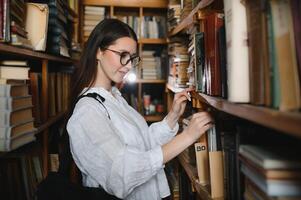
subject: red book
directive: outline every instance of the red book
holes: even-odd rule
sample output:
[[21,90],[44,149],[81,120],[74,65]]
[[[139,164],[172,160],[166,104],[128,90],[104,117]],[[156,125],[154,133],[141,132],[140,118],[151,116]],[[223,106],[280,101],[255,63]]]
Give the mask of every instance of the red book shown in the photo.
[[224,24],[223,17],[224,19],[224,15],[220,13],[215,12],[208,15],[205,18],[206,23],[205,24],[205,57],[209,72],[209,79],[207,83],[208,85],[209,83],[209,89],[208,94],[210,95],[217,96],[221,96],[221,85],[220,62],[220,58],[218,44],[218,31],[220,27]]

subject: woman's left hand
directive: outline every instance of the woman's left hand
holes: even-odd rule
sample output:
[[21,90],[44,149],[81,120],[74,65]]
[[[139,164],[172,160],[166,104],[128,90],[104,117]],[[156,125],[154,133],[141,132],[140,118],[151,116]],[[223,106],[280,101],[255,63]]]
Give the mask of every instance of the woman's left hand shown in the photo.
[[180,117],[184,112],[186,106],[187,100],[191,101],[191,98],[189,92],[190,92],[194,89],[186,89],[183,91],[175,94],[172,106],[170,111],[167,116],[167,120],[170,127],[174,127],[174,126]]
[[189,93],[190,92],[194,89],[186,89],[183,91],[175,94],[172,107],[171,108],[170,112],[172,112],[178,118],[183,114],[186,106],[187,100],[191,101],[191,97]]

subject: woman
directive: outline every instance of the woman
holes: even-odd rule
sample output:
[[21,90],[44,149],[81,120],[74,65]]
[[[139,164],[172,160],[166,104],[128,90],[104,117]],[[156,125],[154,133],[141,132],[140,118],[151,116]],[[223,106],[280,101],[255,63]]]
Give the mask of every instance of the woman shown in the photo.
[[[130,69],[138,64],[140,60],[137,54],[137,38],[133,30],[126,24],[115,19],[105,19],[96,26],[88,39],[86,48],[83,53],[73,86],[75,88],[73,94],[73,104],[76,104],[73,113],[68,122],[67,129],[69,135],[71,152],[75,162],[82,174],[84,186],[95,187],[101,187],[111,194],[123,199],[150,200],[160,199],[171,195],[163,168],[165,163],[172,159],[197,140],[211,125],[212,118],[206,113],[198,113],[193,115],[190,125],[182,133],[175,136],[178,130],[178,120],[184,111],[187,99],[189,99],[188,90],[176,94],[171,110],[163,120],[148,126],[143,117],[131,107],[127,103],[114,85],[121,82]],[[76,99],[80,94],[97,93],[103,97],[103,106],[93,98],[82,98],[76,103]]]

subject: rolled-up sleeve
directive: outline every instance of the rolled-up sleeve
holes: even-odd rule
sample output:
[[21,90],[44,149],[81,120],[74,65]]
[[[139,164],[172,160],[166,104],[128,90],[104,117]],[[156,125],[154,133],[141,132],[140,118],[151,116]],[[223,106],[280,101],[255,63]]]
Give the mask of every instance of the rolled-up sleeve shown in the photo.
[[136,187],[144,183],[153,177],[157,172],[163,168],[163,155],[160,145],[154,147],[147,151],[144,151],[131,146],[126,145],[122,143],[120,138],[113,127],[105,112],[100,109],[96,111],[95,107],[92,103],[76,110],[76,111],[70,119],[67,125],[67,129],[69,134],[72,155],[78,167],[85,175],[90,177],[108,192],[120,198],[125,198]]
[[161,145],[161,146],[167,143],[168,142],[175,136],[179,129],[179,125],[177,122],[174,128],[172,130],[169,126],[166,119],[164,118],[162,121],[154,123],[150,125],[148,131],[155,143],[151,146],[157,145]]

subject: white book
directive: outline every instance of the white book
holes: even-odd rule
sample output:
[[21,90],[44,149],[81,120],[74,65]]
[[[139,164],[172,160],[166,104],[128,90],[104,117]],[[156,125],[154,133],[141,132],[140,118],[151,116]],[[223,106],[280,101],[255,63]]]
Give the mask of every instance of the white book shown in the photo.
[[268,180],[266,179],[262,176],[244,165],[241,166],[241,171],[255,184],[265,193],[269,196],[299,196],[301,195],[301,191],[300,189],[301,185],[301,181],[285,180]]
[[238,102],[245,103],[250,101],[249,71],[249,61],[247,41],[247,28],[246,9],[240,0],[224,0],[225,20],[226,33],[227,51],[227,60],[228,94],[228,100],[234,102]]
[[264,169],[301,169],[301,158],[298,159],[298,154],[299,153],[290,151],[286,148],[282,148],[278,146],[276,147],[263,147],[252,145],[240,145],[239,152],[242,156],[250,160],[255,164],[260,167]]
[[13,79],[22,80],[29,79],[29,67],[18,67],[4,66],[0,66],[0,78],[3,79]]

